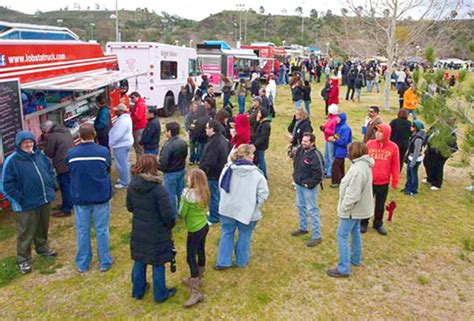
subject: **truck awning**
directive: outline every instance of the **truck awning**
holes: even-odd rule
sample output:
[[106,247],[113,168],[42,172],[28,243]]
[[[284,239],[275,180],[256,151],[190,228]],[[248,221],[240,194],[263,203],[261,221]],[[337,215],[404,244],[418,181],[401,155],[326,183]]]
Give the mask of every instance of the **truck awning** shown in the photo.
[[102,71],[97,71],[54,78],[24,84],[20,85],[22,89],[39,90],[70,91],[89,91],[104,87],[111,84],[122,80],[136,77],[147,73],[145,72],[130,72],[111,70],[100,70]]

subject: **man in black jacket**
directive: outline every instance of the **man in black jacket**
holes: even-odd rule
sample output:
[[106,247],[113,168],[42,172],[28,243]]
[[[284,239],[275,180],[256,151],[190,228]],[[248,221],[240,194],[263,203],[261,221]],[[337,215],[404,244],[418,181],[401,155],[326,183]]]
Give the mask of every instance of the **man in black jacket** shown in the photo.
[[309,247],[313,247],[322,242],[320,230],[320,226],[319,209],[317,203],[318,186],[322,181],[324,164],[322,154],[315,148],[315,135],[311,133],[304,133],[301,144],[296,153],[294,160],[294,168],[293,177],[296,189],[296,204],[299,216],[299,229],[292,232],[292,236],[300,236],[308,233],[308,224],[307,220],[308,213],[311,217],[312,223],[312,239],[305,244]]
[[265,151],[268,149],[271,130],[271,122],[268,118],[268,110],[264,109],[260,109],[257,114],[257,119],[256,117],[257,124],[256,129],[253,136],[251,134],[251,142],[256,148],[256,154],[258,166],[268,180],[267,171],[265,157]]
[[229,141],[221,134],[221,126],[219,122],[215,120],[211,120],[206,125],[206,133],[209,138],[207,143],[204,148],[200,164],[200,168],[206,173],[208,180],[208,184],[211,194],[211,198],[209,208],[209,217],[208,219],[209,223],[214,224],[219,223],[219,215],[218,211],[220,198],[218,182],[221,172],[226,163],[229,152]]
[[177,122],[166,123],[165,136],[168,139],[164,145],[160,154],[159,161],[159,168],[164,174],[164,180],[163,185],[169,195],[172,207],[177,210],[180,197],[184,188],[185,166],[188,151],[186,142],[179,137],[180,126]]
[[161,132],[161,128],[157,113],[157,109],[154,107],[149,107],[147,111],[147,125],[142,134],[139,144],[143,146],[144,150],[144,154],[151,154],[157,156],[159,151],[159,145]]

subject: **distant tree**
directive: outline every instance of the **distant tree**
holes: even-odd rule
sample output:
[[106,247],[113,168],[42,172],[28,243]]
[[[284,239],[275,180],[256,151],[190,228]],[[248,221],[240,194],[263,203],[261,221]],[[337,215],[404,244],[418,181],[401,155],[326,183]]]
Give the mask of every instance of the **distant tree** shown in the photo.
[[100,5],[97,3],[95,3],[95,9],[98,10],[100,9]]
[[298,15],[302,15],[303,13],[303,8],[300,6],[296,8],[295,11]]
[[332,18],[333,16],[333,14],[331,10],[329,8],[326,12],[325,17],[328,18]]
[[318,11],[315,9],[311,9],[310,13],[310,17],[316,19],[318,18]]
[[259,12],[260,14],[264,14],[265,12],[265,8],[262,6],[259,7]]

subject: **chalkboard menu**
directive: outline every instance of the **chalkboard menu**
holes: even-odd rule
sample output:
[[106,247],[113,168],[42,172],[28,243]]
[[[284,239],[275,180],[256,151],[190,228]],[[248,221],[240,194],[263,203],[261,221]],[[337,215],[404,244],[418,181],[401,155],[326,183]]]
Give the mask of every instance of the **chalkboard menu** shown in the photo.
[[0,162],[2,162],[5,157],[12,153],[15,149],[15,141],[16,133],[22,130],[23,126],[22,119],[22,110],[19,86],[19,79],[13,79],[11,80],[0,80],[0,144],[1,142],[0,151]]

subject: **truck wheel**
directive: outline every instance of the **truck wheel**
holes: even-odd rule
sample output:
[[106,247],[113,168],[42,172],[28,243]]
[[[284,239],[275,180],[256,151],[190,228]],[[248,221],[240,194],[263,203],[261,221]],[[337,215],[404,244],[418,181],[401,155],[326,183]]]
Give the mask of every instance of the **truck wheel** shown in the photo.
[[175,105],[174,100],[172,96],[168,96],[165,98],[164,107],[159,111],[160,115],[160,116],[169,117],[170,117],[174,114],[176,106]]

